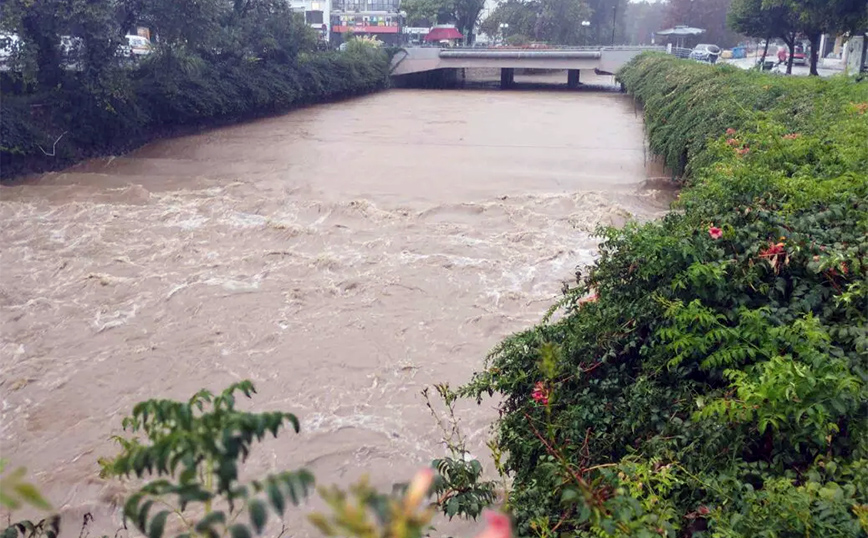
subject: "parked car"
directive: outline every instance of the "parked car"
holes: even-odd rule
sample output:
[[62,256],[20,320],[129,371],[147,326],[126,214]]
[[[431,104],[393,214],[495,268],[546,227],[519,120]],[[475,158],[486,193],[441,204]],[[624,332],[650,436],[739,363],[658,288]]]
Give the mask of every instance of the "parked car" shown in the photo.
[[0,33],[0,71],[7,71],[11,68],[9,66],[9,61],[15,51],[20,44],[20,40],[16,34]]
[[150,54],[152,51],[152,47],[151,43],[147,38],[137,35],[126,35],[127,45],[129,47],[131,56],[144,56]]
[[689,58],[694,60],[712,63],[716,63],[721,53],[720,47],[712,44],[699,44],[689,53]]
[[807,58],[804,46],[800,44],[797,44],[794,49],[793,58],[793,63],[797,65],[807,65]]

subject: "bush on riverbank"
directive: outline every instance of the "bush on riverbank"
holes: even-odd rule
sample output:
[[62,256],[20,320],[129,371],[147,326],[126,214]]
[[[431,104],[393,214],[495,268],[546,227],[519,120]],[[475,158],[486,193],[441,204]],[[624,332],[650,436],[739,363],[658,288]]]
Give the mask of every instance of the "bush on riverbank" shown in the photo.
[[503,394],[494,451],[513,480],[508,502],[521,535],[751,537],[768,536],[864,536],[868,529],[868,142],[868,83],[844,79],[785,78],[645,54],[632,61],[618,76],[644,106],[651,147],[675,168],[688,170],[687,184],[674,211],[659,222],[604,230],[600,258],[559,303],[560,316],[506,340],[492,352],[485,368],[463,390],[466,395]]
[[[284,0],[258,0],[230,3],[213,0],[154,2],[141,5],[131,0],[96,3],[71,14],[55,0],[34,4],[19,0],[11,0],[2,7],[3,30],[20,35],[24,44],[4,61],[9,69],[0,75],[3,97],[0,107],[0,177],[7,178],[26,172],[60,168],[86,157],[128,150],[152,138],[192,127],[220,124],[284,111],[292,107],[357,95],[383,88],[388,84],[388,53],[362,43],[343,52],[318,50],[313,32]],[[154,28],[161,39],[153,53],[134,63],[118,57],[116,50],[126,29],[119,20],[139,21]],[[72,34],[71,51],[64,51],[59,44],[63,33]]]

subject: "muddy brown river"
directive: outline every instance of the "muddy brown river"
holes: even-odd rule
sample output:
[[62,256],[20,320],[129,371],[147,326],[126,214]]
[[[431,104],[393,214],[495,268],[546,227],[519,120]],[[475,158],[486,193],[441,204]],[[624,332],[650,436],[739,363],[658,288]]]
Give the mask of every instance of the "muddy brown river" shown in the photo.
[[[0,343],[1,447],[11,466],[24,465],[51,502],[68,517],[64,535],[77,536],[81,515],[89,510],[96,518],[93,534],[114,533],[121,521],[117,502],[132,487],[99,480],[97,458],[115,452],[110,437],[136,402],[153,397],[186,398],[202,387],[217,391],[236,380],[253,379],[259,392],[247,409],[294,411],[302,421],[302,433],[266,442],[247,465],[255,472],[308,466],[322,483],[347,484],[368,472],[380,488],[409,478],[415,469],[443,453],[438,430],[424,407],[419,390],[433,382],[465,382],[497,341],[538,321],[577,267],[595,260],[595,226],[658,216],[666,210],[672,193],[649,179],[661,175],[646,159],[642,122],[630,98],[615,92],[509,91],[479,89],[458,91],[396,90],[151,144],[129,154],[89,162],[0,190],[2,339]],[[494,404],[463,406],[462,423],[472,453],[484,456]],[[313,535],[297,514],[286,517],[290,536]]]

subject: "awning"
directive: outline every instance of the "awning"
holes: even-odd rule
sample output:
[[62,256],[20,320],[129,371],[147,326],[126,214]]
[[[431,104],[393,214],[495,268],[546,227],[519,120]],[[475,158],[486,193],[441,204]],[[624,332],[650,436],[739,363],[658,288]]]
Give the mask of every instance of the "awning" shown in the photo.
[[698,35],[704,33],[705,29],[683,26],[679,25],[672,28],[655,32],[656,35],[665,36],[687,36]]
[[656,36],[669,36],[674,37],[677,47],[682,48],[687,37],[703,34],[705,29],[690,27],[683,25],[678,25],[673,28],[668,29],[655,32]]
[[428,42],[434,42],[444,40],[462,39],[464,36],[453,26],[434,26],[425,37],[424,40]]

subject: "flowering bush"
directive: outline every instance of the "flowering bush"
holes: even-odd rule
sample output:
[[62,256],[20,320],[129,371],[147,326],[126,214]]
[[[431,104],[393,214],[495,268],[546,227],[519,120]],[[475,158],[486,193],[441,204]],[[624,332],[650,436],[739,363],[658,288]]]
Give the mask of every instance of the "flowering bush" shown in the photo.
[[[520,535],[720,537],[793,536],[856,537],[868,532],[868,168],[868,124],[859,104],[868,102],[868,83],[844,79],[825,80],[788,78],[703,65],[651,54],[636,59],[618,76],[643,104],[652,147],[674,170],[688,174],[675,211],[656,223],[602,230],[601,258],[560,302],[563,314],[502,342],[462,392],[477,399],[494,392],[502,393],[494,446],[513,485],[508,500]],[[593,291],[597,301],[581,299]]]

